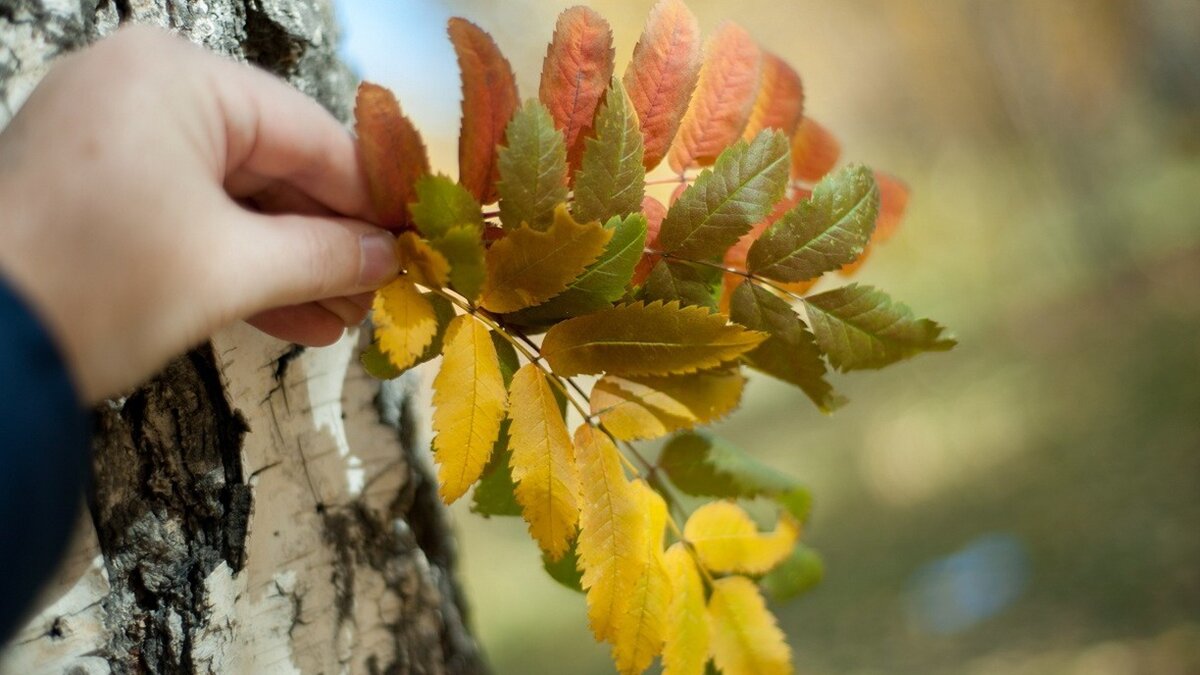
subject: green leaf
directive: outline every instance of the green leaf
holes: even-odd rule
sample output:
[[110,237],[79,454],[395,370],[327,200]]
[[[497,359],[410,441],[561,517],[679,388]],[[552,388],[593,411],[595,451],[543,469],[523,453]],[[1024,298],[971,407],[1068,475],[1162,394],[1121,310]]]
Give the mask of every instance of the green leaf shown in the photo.
[[659,233],[661,249],[678,257],[704,259],[719,257],[756,223],[764,219],[785,192],[789,171],[789,146],[787,138],[779,131],[762,131],[750,144],[741,141],[722,152],[713,167],[704,171],[670,208]]
[[650,301],[658,300],[667,301],[678,300],[683,305],[691,305],[705,307],[715,311],[717,307],[717,301],[714,293],[720,280],[720,270],[714,275],[708,272],[712,268],[703,268],[683,262],[663,259],[657,263],[639,291],[639,299]]
[[851,165],[825,177],[815,187],[811,198],[784,214],[751,246],[747,259],[747,270],[777,281],[791,282],[808,280],[851,263],[860,256],[873,232],[879,209],[880,195],[872,171],[861,165]]
[[442,296],[432,293],[424,293],[423,295],[432,305],[437,323],[437,331],[431,342],[411,365],[404,369],[397,369],[374,341],[360,356],[360,361],[370,376],[380,379],[393,379],[410,369],[435,358],[441,354],[445,332],[450,322],[455,316],[454,306]]
[[813,500],[810,492],[805,488],[799,487],[788,492],[774,496],[775,501],[783,508],[799,521],[803,522],[807,521],[811,513]]
[[590,266],[561,293],[542,304],[507,315],[505,319],[518,325],[545,325],[567,318],[584,314],[608,307],[623,296],[635,268],[643,253],[647,225],[645,217],[640,212],[623,218],[613,217],[603,227],[614,232],[600,258]]
[[956,345],[956,340],[942,337],[944,327],[929,319],[915,319],[909,307],[894,301],[881,291],[870,286],[852,284],[841,288],[805,298],[804,303],[816,340],[833,365],[840,370],[877,369],[927,351],[948,351]]
[[393,364],[390,359],[379,347],[378,342],[372,342],[360,355],[360,362],[368,374],[376,379],[385,380],[394,379],[404,372]]
[[464,225],[471,225],[480,231],[484,225],[480,205],[466,189],[445,175],[425,175],[415,185],[417,200],[410,205],[409,210],[419,231],[428,238],[436,238],[447,234],[451,228]]
[[731,299],[731,320],[749,328],[766,332],[771,336],[757,348],[744,356],[743,360],[754,368],[798,387],[824,412],[830,412],[847,402],[834,392],[832,387],[826,380],[826,367],[813,336],[806,328],[788,303],[747,280],[735,290]]
[[[479,482],[474,489],[471,511],[485,517],[496,516],[522,516],[522,510],[515,497],[515,485],[511,477],[510,463],[511,453],[509,446],[509,427],[512,421],[506,418],[501,424],[499,436],[493,447],[493,452]],[[492,331],[491,338],[496,350],[500,369],[506,390],[510,386],[512,378],[519,366],[519,360],[513,345],[496,333]]]
[[499,516],[522,516],[522,510],[515,497],[515,485],[511,477],[510,463],[511,451],[508,445],[510,420],[506,419],[501,424],[500,435],[493,449],[492,455],[479,482],[474,489],[471,511],[484,517]]
[[672,483],[687,495],[723,498],[751,498],[760,496],[773,497],[789,494],[803,489],[797,481],[754,459],[721,439],[706,433],[691,431],[678,434],[666,444],[658,460],[658,465],[670,478]]
[[499,151],[498,162],[500,180],[497,186],[500,197],[500,220],[505,229],[517,229],[524,223],[539,231],[547,229],[553,219],[555,206],[567,200],[567,166],[565,145],[562,134],[555,126],[551,115],[544,105],[536,100],[529,100],[513,117],[507,128],[505,140],[506,146]]
[[577,547],[577,542],[573,539],[568,550],[559,560],[553,561],[544,551],[542,555],[543,566],[546,572],[557,582],[566,588],[580,593],[584,593],[582,586],[582,573],[579,569]]
[[445,257],[450,265],[449,277],[451,286],[469,301],[474,302],[479,296],[485,279],[484,252],[480,229],[472,224],[450,227],[444,235],[430,240],[430,245]]
[[644,195],[645,170],[643,164],[643,141],[636,113],[620,80],[615,77],[603,104],[597,112],[594,125],[596,137],[587,139],[580,169],[575,179],[574,200],[574,214],[580,220],[602,220],[616,216],[626,216],[640,211]]
[[557,375],[567,377],[579,374],[607,373],[622,376],[683,374],[714,367],[734,359],[757,346],[767,335],[727,323],[724,316],[699,307],[681,307],[677,302],[645,304],[639,302],[628,305],[620,305],[558,323],[547,332],[542,344],[542,355]]
[[774,602],[783,602],[793,599],[814,587],[824,578],[824,565],[820,556],[815,551],[800,543],[790,556],[760,580],[760,585]]

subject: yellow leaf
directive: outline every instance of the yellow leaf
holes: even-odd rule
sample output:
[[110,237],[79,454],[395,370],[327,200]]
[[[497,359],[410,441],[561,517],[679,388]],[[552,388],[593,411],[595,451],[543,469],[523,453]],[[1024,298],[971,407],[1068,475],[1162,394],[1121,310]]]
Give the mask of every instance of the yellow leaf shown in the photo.
[[658,301],[648,304],[638,302],[602,310],[560,322],[547,331],[541,352],[556,374],[567,377],[578,374],[594,374],[603,372],[624,377],[631,376],[684,374],[715,367],[754,348],[766,338],[766,334],[728,323],[725,317],[698,306],[681,307],[678,301],[665,303]]
[[635,494],[623,471],[617,448],[607,435],[588,424],[583,424],[575,431],[575,451],[581,479],[580,526],[577,549],[582,570],[582,586],[587,592],[588,615],[593,634],[601,641],[614,639],[613,623],[619,619],[618,608],[634,587],[645,563],[643,554],[646,550],[644,520]]
[[422,239],[414,232],[408,231],[398,237],[396,243],[397,254],[401,268],[406,271],[406,278],[414,283],[430,288],[440,288],[446,285],[449,279],[450,266],[446,258],[439,252],[431,247],[429,243]]
[[686,375],[659,377],[621,377],[606,375],[595,384],[590,395],[591,412],[598,415],[605,429],[621,440],[631,440],[657,438],[679,430],[710,422],[732,411],[739,403],[745,380],[738,370],[702,371]]
[[618,669],[623,674],[642,673],[662,650],[668,605],[671,598],[671,580],[666,570],[663,552],[663,534],[667,518],[667,507],[661,496],[640,479],[630,483],[641,514],[644,531],[641,569],[624,605],[618,613],[619,619],[615,626],[613,655]]
[[668,611],[662,660],[664,675],[703,675],[708,657],[711,639],[709,625],[705,612],[705,596],[701,578],[690,553],[682,543],[675,543],[665,553],[665,564],[673,589]]
[[434,457],[439,464],[440,494],[448,504],[464,494],[480,476],[489,459],[505,415],[506,393],[497,353],[487,328],[467,314],[455,318],[447,329],[442,367],[433,381],[433,428],[436,434],[433,440]]
[[582,224],[573,220],[564,203],[555,209],[554,221],[546,231],[540,232],[524,224],[493,244],[487,251],[485,261],[487,273],[481,304],[490,311],[506,313],[540,304],[561,292],[602,254],[614,231],[605,229],[597,220]]
[[704,567],[713,572],[722,573],[733,572],[751,574],[765,573],[784,560],[791,552],[799,536],[799,528],[794,519],[786,515],[782,515],[775,531],[768,534],[760,534],[748,514],[733,502],[719,501],[706,504],[695,510],[684,527],[684,538],[693,545]]
[[400,277],[377,292],[373,301],[372,319],[375,325],[375,335],[381,349],[396,368],[403,370],[413,365],[437,334],[437,317],[432,305],[409,280]]
[[793,671],[790,661],[791,653],[782,633],[753,582],[744,577],[734,576],[715,580],[708,608],[708,614],[712,629],[712,653],[716,667],[725,675],[790,675]]
[[535,364],[527,364],[519,369],[513,377],[510,389],[510,444],[512,454],[510,462],[512,477],[516,484],[515,495],[533,537],[552,560],[558,560],[568,548],[579,516],[579,480],[570,436],[562,414],[546,377]]

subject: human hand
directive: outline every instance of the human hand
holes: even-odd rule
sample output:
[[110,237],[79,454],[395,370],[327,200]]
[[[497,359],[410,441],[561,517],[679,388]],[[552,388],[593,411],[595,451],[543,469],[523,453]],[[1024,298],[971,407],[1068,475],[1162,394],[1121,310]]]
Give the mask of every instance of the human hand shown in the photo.
[[371,207],[351,137],[329,113],[290,86],[257,69],[228,61],[157,29],[133,27],[57,63],[0,137],[0,271],[31,303],[57,338],[83,396],[91,402],[113,395],[147,378],[170,358],[241,317],[275,337],[314,346],[336,342],[346,326],[361,322],[370,306],[370,292],[397,274],[392,234],[368,225]]

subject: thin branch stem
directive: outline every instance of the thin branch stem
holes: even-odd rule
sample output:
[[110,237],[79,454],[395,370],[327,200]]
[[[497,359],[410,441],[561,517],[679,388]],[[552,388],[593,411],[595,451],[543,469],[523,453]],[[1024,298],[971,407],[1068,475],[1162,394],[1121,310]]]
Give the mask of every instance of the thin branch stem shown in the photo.
[[644,252],[679,261],[708,267],[745,278],[753,282],[769,287],[798,301],[803,301],[805,298],[771,281],[747,271],[707,261],[687,258],[654,249],[646,248]]
[[440,289],[430,289],[436,294],[441,296],[490,328],[516,349],[531,363],[541,370],[554,385],[558,388],[565,398],[579,413],[588,422],[591,415],[567,390],[559,378],[546,365],[541,362],[540,354],[532,351],[519,341],[514,338],[512,334],[491,317],[483,310],[472,307],[467,303],[459,298]]

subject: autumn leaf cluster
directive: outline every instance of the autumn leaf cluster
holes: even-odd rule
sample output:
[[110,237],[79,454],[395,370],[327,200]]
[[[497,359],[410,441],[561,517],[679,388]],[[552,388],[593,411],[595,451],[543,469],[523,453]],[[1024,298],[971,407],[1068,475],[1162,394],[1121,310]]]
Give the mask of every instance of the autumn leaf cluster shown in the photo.
[[[740,403],[747,367],[799,387],[823,412],[844,404],[829,381],[829,370],[873,369],[954,344],[937,323],[920,318],[876,288],[852,284],[810,295],[811,286],[832,274],[853,274],[871,248],[894,231],[908,196],[901,182],[853,163],[838,169],[839,145],[830,133],[803,113],[804,90],[797,72],[734,24],[725,24],[703,43],[696,19],[681,0],[658,2],[622,76],[616,76],[611,30],[603,17],[583,6],[562,13],[544,61],[537,98],[521,101],[510,65],[490,35],[465,19],[451,19],[448,28],[463,78],[458,180],[432,172],[420,134],[389,91],[365,82],[359,89],[355,118],[360,152],[378,217],[399,231],[395,247],[405,273],[375,296],[373,342],[361,358],[369,372],[384,379],[441,356],[433,387],[433,447],[442,498],[451,503],[473,490],[473,509],[485,515],[522,515],[554,578],[586,592],[588,620],[596,639],[608,642],[621,673],[640,673],[659,657],[667,674],[702,674],[708,664],[729,675],[791,672],[790,651],[763,598],[795,596],[820,576],[820,560],[799,541],[810,503],[804,487],[698,428],[731,413]],[[646,178],[665,159],[674,173],[674,193],[664,203],[647,192],[663,182]],[[760,527],[746,501],[774,504],[773,526]],[[667,438],[654,462],[633,443]]]

